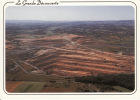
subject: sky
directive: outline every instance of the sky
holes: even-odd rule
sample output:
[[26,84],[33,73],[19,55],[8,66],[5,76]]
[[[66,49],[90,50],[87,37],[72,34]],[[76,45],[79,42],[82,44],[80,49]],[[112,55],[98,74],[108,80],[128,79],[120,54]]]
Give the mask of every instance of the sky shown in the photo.
[[134,8],[131,6],[35,6],[18,6],[20,7],[15,6],[11,6],[7,8],[6,9],[6,20],[35,20],[52,21],[98,21],[115,20],[134,20]]

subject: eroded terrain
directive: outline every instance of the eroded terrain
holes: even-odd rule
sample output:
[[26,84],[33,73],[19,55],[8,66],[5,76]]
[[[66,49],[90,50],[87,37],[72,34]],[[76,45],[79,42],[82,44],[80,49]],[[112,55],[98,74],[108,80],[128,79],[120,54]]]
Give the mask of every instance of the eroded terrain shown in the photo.
[[[34,29],[29,29],[24,26],[25,28],[16,31],[12,31],[11,26],[7,27],[6,39],[5,43],[6,51],[6,74],[7,86],[10,86],[10,82],[17,81],[17,85],[21,82],[25,81],[25,85],[29,84],[37,85],[39,84],[40,88],[35,91],[44,92],[66,92],[66,91],[70,92],[95,91],[93,92],[104,91],[113,91],[117,92],[120,91],[116,85],[120,85],[115,83],[115,88],[109,86],[109,89],[105,90],[100,88],[102,84],[94,86],[94,84],[86,82],[87,83],[81,83],[81,78],[79,83],[75,83],[74,77],[91,76],[106,75],[122,74],[129,75],[134,75],[135,68],[134,59],[134,43],[132,43],[134,37],[133,33],[129,32],[129,27],[133,29],[131,25],[126,26],[120,25],[121,26],[116,25],[116,27],[119,27],[118,30],[112,30],[112,28],[108,29],[110,26],[100,26],[100,22],[99,27],[100,31],[92,27],[91,23],[84,27],[84,24],[79,24],[76,26],[71,23],[70,26],[60,23],[60,26],[54,25],[48,27],[45,32],[47,32],[46,34],[41,31],[42,27],[46,26],[39,26],[40,28]],[[38,81],[42,83],[40,83],[30,83],[27,81]],[[89,84],[95,88],[93,90],[89,89]],[[11,89],[7,88],[9,92],[14,92],[13,88]],[[77,88],[75,89],[71,87],[72,85],[67,84],[72,84]],[[17,90],[16,88],[15,91],[20,92],[20,86]],[[92,36],[91,29],[95,30]],[[55,87],[54,83],[59,85]],[[79,90],[77,85],[81,86]],[[95,32],[99,31],[100,35]],[[88,32],[84,34],[80,32]],[[34,24],[33,25],[29,26],[33,28]],[[107,27],[106,31],[103,29]],[[126,36],[123,34],[129,34]],[[14,35],[10,34],[13,32]],[[78,34],[77,27],[79,31]],[[114,35],[115,31],[117,33]],[[108,36],[108,40],[107,38],[106,34]],[[43,82],[48,82],[44,84]],[[75,31],[72,29],[76,29]],[[95,24],[92,25],[95,26]]]
[[[134,71],[134,57],[125,55],[121,55],[107,52],[105,52],[90,48],[82,45],[82,43],[78,43],[79,38],[80,39],[84,37],[82,36],[70,34],[68,35],[63,35],[47,37],[36,39],[16,39],[16,41],[19,41],[19,50],[9,48],[9,51],[15,51],[18,53],[23,52],[25,54],[17,61],[27,66],[32,66],[36,67],[32,70],[28,72],[31,73],[40,73],[44,71],[47,75],[51,75],[70,76],[80,76],[95,75],[103,73],[107,73],[111,74],[116,73],[133,73]],[[30,56],[27,58],[28,54]],[[6,58],[9,59],[13,59],[11,58]],[[24,67],[22,68],[26,70]],[[19,55],[16,56],[20,56],[20,53]]]

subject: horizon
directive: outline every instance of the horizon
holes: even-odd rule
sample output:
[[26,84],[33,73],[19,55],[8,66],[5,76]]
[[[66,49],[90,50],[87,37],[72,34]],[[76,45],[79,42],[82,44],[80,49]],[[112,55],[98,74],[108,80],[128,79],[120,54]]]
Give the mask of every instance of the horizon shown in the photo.
[[131,6],[57,6],[37,7],[25,6],[19,7],[11,6],[6,9],[6,20],[32,20],[49,21],[98,21],[123,20],[132,20],[136,19],[133,17],[135,16],[134,13],[135,12],[133,7]]

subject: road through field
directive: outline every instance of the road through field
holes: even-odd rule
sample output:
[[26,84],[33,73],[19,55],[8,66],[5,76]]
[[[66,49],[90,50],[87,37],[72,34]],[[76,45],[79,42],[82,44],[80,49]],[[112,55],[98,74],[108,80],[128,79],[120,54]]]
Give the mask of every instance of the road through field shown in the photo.
[[[27,74],[37,75],[50,76],[58,76],[61,77],[58,75],[47,75],[43,74],[33,73],[27,71],[20,65],[13,59],[10,59],[11,60],[22,70]],[[73,77],[71,76],[60,76],[63,77]],[[8,59],[10,58],[6,58]],[[77,75],[77,77],[78,77],[78,76]]]

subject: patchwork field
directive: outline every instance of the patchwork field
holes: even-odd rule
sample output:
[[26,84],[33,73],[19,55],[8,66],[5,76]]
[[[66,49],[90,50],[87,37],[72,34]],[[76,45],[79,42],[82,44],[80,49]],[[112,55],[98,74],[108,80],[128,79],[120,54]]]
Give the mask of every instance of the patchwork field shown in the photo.
[[14,92],[16,88],[17,87],[24,82],[22,81],[15,81],[17,82],[13,81],[7,81],[6,84],[6,91],[9,92]]
[[22,83],[13,91],[18,93],[21,92],[31,92],[29,93],[36,92],[40,92],[40,91],[44,86],[46,83],[44,82],[24,82]]
[[[31,23],[7,23],[6,34],[6,68],[6,90],[9,92],[15,92],[19,93],[26,92],[104,92],[108,91],[117,92],[121,92],[130,91],[134,90],[135,73],[135,69],[134,34],[134,28],[133,21],[128,21],[120,22],[122,21],[114,22],[100,22],[65,22],[61,23],[59,22],[47,24],[48,23],[37,23],[39,24]],[[89,78],[85,79],[86,76],[92,76],[93,80]],[[107,76],[106,80],[99,75]],[[125,78],[131,78],[131,80],[125,80]],[[120,78],[124,76],[124,81]],[[119,77],[116,81],[115,77]],[[16,28],[18,30],[12,30]],[[98,81],[102,79],[102,82]]]
[[76,92],[100,92],[98,91],[107,92],[132,92],[132,90],[119,86],[113,86],[103,85],[105,86],[100,85],[96,85],[84,83],[76,82],[67,82],[55,81],[39,82],[33,82],[25,81],[27,82],[19,81],[14,82],[10,81],[7,81],[6,84],[7,86],[6,91],[10,93],[35,93],[33,92],[39,93],[37,92],[46,93],[60,93],[58,92],[62,93],[65,92],[69,93]]

